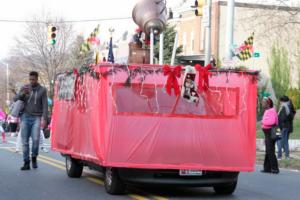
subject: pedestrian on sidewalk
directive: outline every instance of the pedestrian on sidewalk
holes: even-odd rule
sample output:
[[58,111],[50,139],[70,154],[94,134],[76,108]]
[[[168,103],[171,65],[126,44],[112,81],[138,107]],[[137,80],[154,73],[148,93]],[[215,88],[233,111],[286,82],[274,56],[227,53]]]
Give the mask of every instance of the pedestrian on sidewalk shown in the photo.
[[21,168],[21,170],[30,170],[29,142],[30,136],[32,140],[32,152],[31,156],[32,164],[33,169],[38,167],[37,162],[37,158],[39,151],[40,129],[45,126],[45,120],[47,117],[48,108],[48,104],[47,91],[45,87],[41,86],[38,82],[38,72],[33,71],[29,73],[29,78],[30,84],[23,86],[18,94],[15,96],[14,101],[20,100],[24,102],[24,108],[23,113],[21,116],[21,127],[20,125],[21,132],[23,151],[23,156],[24,164]]
[[279,123],[279,127],[281,131],[282,137],[277,143],[278,151],[278,159],[281,160],[282,158],[282,149],[284,149],[286,159],[289,159],[289,136],[292,131],[293,133],[293,122],[296,112],[292,103],[288,97],[283,95],[280,99],[280,108],[278,114]]
[[262,106],[265,110],[263,115],[262,124],[262,129],[264,133],[265,137],[265,152],[264,167],[262,171],[261,169],[261,172],[266,173],[272,173],[277,174],[279,173],[278,162],[275,153],[275,140],[272,140],[271,135],[271,130],[274,125],[278,125],[278,116],[273,103],[272,99],[269,97],[264,97],[262,101]]
[[6,143],[6,134],[4,129],[2,125],[5,123],[1,121],[0,122],[0,132],[2,139],[2,143]]

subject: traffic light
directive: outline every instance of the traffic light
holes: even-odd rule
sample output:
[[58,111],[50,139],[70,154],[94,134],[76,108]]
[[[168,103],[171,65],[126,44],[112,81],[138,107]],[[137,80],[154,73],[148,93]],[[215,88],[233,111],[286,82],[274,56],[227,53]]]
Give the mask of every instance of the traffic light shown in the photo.
[[193,6],[190,7],[195,8],[195,15],[198,16],[202,16],[203,14],[203,10],[204,0],[195,0],[195,2]]
[[57,27],[55,26],[50,25],[49,27],[48,25],[48,44],[53,45],[57,44],[56,43],[56,39],[57,33],[56,35]]

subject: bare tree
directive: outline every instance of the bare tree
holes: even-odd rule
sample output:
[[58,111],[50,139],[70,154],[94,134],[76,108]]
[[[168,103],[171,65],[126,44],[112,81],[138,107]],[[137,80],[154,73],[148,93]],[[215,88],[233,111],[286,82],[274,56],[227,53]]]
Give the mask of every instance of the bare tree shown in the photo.
[[[74,36],[73,32],[72,25],[65,23],[62,19],[58,20],[47,20],[47,23],[41,23],[39,19],[37,18],[32,21],[34,22],[27,23],[25,27],[25,31],[24,35],[16,39],[16,44],[11,52],[12,58],[11,56],[10,62],[23,73],[27,73],[31,70],[37,70],[41,75],[41,81],[48,87],[49,91],[49,95],[52,99],[54,92],[54,81],[57,75],[62,72],[69,68],[69,66],[67,66],[70,53],[70,49],[71,45],[74,40]],[[50,24],[57,27],[57,41],[55,45],[51,45],[47,44],[47,25],[51,25]]]
[[[274,5],[263,5],[264,0],[257,0],[258,6],[249,4],[248,9],[243,13],[243,17],[239,18],[240,21],[243,22],[243,28],[251,32],[255,31],[255,38],[260,41],[264,41],[264,43],[268,44],[272,44],[276,41],[279,41],[284,47],[288,48],[292,48],[296,51],[296,45],[295,41],[299,40],[300,24],[300,4],[295,4],[292,6],[283,0],[278,0],[274,1]],[[294,51],[290,53],[297,53]]]

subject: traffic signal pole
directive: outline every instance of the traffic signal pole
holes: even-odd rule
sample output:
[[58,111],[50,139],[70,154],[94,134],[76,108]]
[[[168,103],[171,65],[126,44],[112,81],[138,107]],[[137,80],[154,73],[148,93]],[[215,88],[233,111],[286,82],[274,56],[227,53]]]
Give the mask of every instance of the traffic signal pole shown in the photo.
[[233,56],[232,50],[233,42],[234,23],[234,14],[235,0],[227,0],[227,16],[226,33],[226,52],[225,57],[227,61],[231,61]]
[[206,4],[207,6],[208,12],[206,17],[208,18],[207,21],[205,34],[205,65],[208,65],[210,63],[211,57],[211,14],[212,0],[207,0]]

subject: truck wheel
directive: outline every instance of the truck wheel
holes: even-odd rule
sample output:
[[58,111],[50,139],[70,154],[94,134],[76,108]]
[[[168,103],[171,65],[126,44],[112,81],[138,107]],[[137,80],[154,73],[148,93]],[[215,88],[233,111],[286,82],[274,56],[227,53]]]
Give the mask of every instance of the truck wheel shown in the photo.
[[81,177],[83,169],[83,165],[79,163],[79,161],[70,157],[71,156],[66,156],[66,171],[69,177],[73,178],[77,178]]
[[104,184],[106,192],[113,195],[123,194],[125,192],[126,186],[122,180],[120,178],[117,169],[108,167],[105,171],[105,177]]
[[237,185],[237,181],[234,181],[234,182],[227,184],[215,186],[213,187],[215,192],[218,194],[225,195],[231,195],[235,190]]

